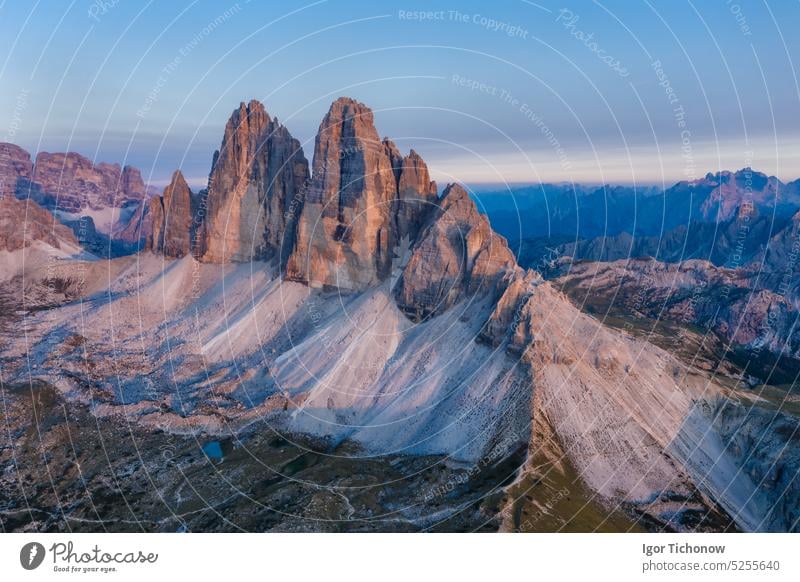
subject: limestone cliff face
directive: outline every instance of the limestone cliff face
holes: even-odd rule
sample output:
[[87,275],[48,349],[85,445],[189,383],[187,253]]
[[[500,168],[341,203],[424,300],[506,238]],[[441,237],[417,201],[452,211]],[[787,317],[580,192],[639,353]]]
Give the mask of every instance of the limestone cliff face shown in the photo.
[[275,119],[271,119],[262,104],[254,100],[247,105],[243,103],[233,113],[227,124],[221,147],[215,157],[210,179],[204,223],[199,240],[202,259],[209,262],[247,261],[287,255],[293,238],[297,213],[302,208],[305,184],[308,180],[308,164],[298,141]]
[[312,180],[298,225],[295,247],[287,266],[286,277],[316,286],[330,286],[348,290],[361,290],[385,280],[390,275],[397,245],[406,236],[413,243],[426,214],[436,205],[436,186],[429,178],[427,167],[415,152],[404,158],[389,139],[380,140],[376,130],[372,111],[363,104],[348,98],[341,98],[334,102],[321,124],[315,145]]
[[341,98],[334,102],[322,122],[316,139],[313,166],[313,177],[298,226],[296,245],[287,265],[287,277],[317,286],[333,286],[345,289],[362,289],[377,283],[389,274],[391,263],[391,252],[395,241],[392,220],[397,184],[390,157],[374,126],[372,111],[364,105],[351,99]]
[[10,196],[15,196],[18,187],[18,183],[30,180],[33,167],[30,154],[23,149],[13,144],[7,143],[0,143],[0,198]]
[[494,307],[492,314],[479,335],[479,339],[495,346],[501,345],[505,340],[509,340],[507,344],[509,350],[521,353],[534,339],[530,318],[526,317],[527,303],[534,293],[537,286],[542,283],[542,277],[537,272],[530,270],[515,269],[510,272],[502,283],[504,290]]
[[398,195],[397,224],[400,237],[408,236],[413,239],[420,231],[427,217],[437,209],[439,204],[436,183],[431,181],[427,167],[421,157],[412,149],[409,155],[401,159],[398,175]]
[[112,238],[134,245],[134,248],[141,248],[142,243],[146,244],[147,239],[151,237],[152,231],[151,201],[144,201],[138,205],[135,211],[131,216],[127,223],[114,229],[111,234]]
[[485,216],[481,215],[465,190],[457,184],[451,184],[445,191],[439,207],[413,249],[412,255],[404,270],[396,292],[397,305],[412,319],[421,320],[441,313],[465,297],[480,292],[482,296],[498,294],[498,284],[517,269],[515,258],[503,238],[492,231]]
[[85,209],[99,210],[110,207],[120,208],[142,202],[146,196],[144,183],[139,170],[130,166],[121,167],[117,164],[95,163],[77,153],[53,153],[41,152],[36,157],[30,189],[30,196],[48,208],[70,213],[77,213]]
[[0,197],[14,197],[32,201],[55,214],[56,218],[72,228],[83,246],[92,252],[115,256],[137,251],[149,231],[147,192],[139,170],[130,166],[122,167],[116,164],[96,163],[76,153],[39,153],[34,164],[29,153],[14,144],[0,143]]
[[62,248],[64,244],[78,247],[78,242],[70,229],[62,224],[48,211],[31,200],[20,200],[12,196],[0,196],[0,250],[7,251],[15,251],[29,246],[35,241],[41,241],[55,248]]
[[150,202],[150,218],[153,230],[147,240],[147,248],[156,252],[160,252],[169,257],[182,257],[192,252],[193,202],[193,195],[181,172],[178,170],[173,174],[171,182],[164,191],[163,196],[154,197]]

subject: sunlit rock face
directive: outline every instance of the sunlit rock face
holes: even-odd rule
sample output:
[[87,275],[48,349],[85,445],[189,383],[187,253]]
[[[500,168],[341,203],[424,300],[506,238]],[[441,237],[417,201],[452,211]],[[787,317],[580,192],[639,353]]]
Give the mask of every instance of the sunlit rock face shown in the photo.
[[391,252],[394,244],[393,211],[397,193],[397,184],[391,159],[374,126],[372,111],[359,102],[346,98],[340,98],[332,104],[319,129],[315,145],[312,180],[298,226],[296,245],[288,264],[287,273],[289,278],[309,283],[313,286],[328,286],[356,290],[374,285],[388,275],[391,263]]
[[19,200],[12,196],[0,196],[0,251],[14,251],[31,246],[34,242],[39,241],[57,249],[65,245],[77,247],[78,242],[70,229],[56,220],[50,212],[31,200]]
[[497,292],[498,283],[509,273],[516,269],[516,262],[504,239],[492,231],[486,218],[481,215],[465,190],[456,183],[447,187],[438,207],[414,248],[411,257],[406,266],[396,292],[396,299],[401,309],[413,319],[417,320],[439,314],[466,297],[480,291],[484,295],[489,296]]
[[191,253],[193,217],[193,195],[181,171],[177,170],[173,175],[170,183],[164,191],[163,195],[155,197],[150,201],[150,219],[152,226],[152,231],[147,240],[147,249],[162,253],[166,256],[179,258]]
[[438,206],[438,196],[436,183],[431,181],[427,166],[419,154],[413,148],[408,155],[403,157],[391,141],[385,139],[397,180],[397,200],[395,216],[397,235],[400,240],[407,236],[411,240],[417,239],[427,217],[431,215]]
[[21,182],[30,180],[33,168],[30,154],[23,149],[13,144],[7,143],[0,143],[0,197],[15,196],[18,186]]
[[326,286],[349,290],[361,290],[383,281],[390,275],[398,246],[406,236],[408,245],[416,238],[424,218],[436,205],[436,185],[430,179],[426,165],[414,151],[404,158],[389,139],[381,140],[375,128],[372,111],[363,104],[348,98],[341,98],[334,102],[321,124],[316,138],[312,179],[298,227],[295,247],[287,266],[287,277],[318,287]]
[[309,177],[308,164],[299,143],[277,120],[270,117],[261,103],[254,100],[247,104],[242,103],[227,123],[221,147],[215,158],[210,177],[203,227],[199,240],[199,255],[207,262],[240,262],[288,255],[293,238],[297,215],[302,207],[305,187]]
[[53,153],[41,152],[36,156],[31,185],[31,196],[48,208],[69,213],[76,213],[86,209],[97,210],[108,208],[119,208],[143,202],[146,195],[144,182],[138,169],[131,166],[121,167],[117,164],[103,163],[94,163],[87,158],[74,152],[62,153]]

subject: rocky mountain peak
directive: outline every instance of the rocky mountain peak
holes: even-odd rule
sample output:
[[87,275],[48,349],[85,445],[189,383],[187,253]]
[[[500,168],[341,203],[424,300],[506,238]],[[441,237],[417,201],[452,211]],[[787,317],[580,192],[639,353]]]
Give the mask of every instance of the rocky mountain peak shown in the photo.
[[293,238],[296,215],[303,202],[304,188],[309,176],[308,164],[298,141],[276,120],[272,120],[263,105],[255,99],[246,104],[242,103],[232,114],[226,126],[220,150],[215,156],[209,183],[207,207],[199,249],[204,260],[212,262],[246,261],[287,254]]
[[725,221],[736,217],[742,207],[752,210],[754,206],[773,207],[786,203],[791,193],[775,178],[748,168],[744,168],[736,172],[724,171],[713,175],[711,180],[706,179],[705,184],[714,187],[700,209],[706,219],[711,220]]
[[398,201],[396,219],[399,239],[415,239],[425,223],[428,216],[435,212],[439,204],[436,182],[431,181],[427,166],[417,152],[412,149],[408,155],[401,159],[396,173],[398,184]]
[[7,143],[0,143],[0,197],[15,196],[18,188],[18,183],[22,181],[29,181],[31,177],[33,166],[30,154],[23,149],[13,144]]
[[437,197],[436,183],[430,180],[430,176],[427,166],[421,157],[413,148],[408,155],[402,159],[398,181],[398,189],[401,199],[405,198],[420,197],[428,202],[435,201]]
[[348,136],[362,135],[372,138],[375,143],[380,142],[374,123],[374,116],[372,110],[364,104],[350,97],[343,96],[336,99],[331,105],[321,124],[320,130],[339,132]]
[[316,286],[329,286],[354,290],[366,288],[385,279],[391,270],[392,252],[397,241],[395,220],[398,180],[395,172],[399,162],[399,151],[389,140],[381,141],[374,125],[373,113],[368,107],[350,98],[339,98],[332,105],[321,123],[315,144],[312,179],[298,225],[296,244],[287,266],[286,277]]
[[181,171],[176,169],[170,183],[165,189],[163,195],[154,197],[150,202],[150,216],[152,232],[147,239],[147,248],[155,252],[160,252],[169,257],[182,257],[192,252],[192,234],[194,209],[193,195]]
[[401,173],[402,171],[403,157],[399,149],[394,142],[387,137],[383,137],[383,143],[385,151],[391,162],[392,168],[395,175],[395,179],[399,182]]
[[75,152],[59,153],[40,152],[36,157],[30,188],[30,196],[47,208],[73,214],[86,210],[101,210],[112,207],[119,208],[140,203],[146,198],[146,190],[140,172],[132,167],[100,162],[96,164],[87,158]]
[[[464,188],[456,183],[448,186],[440,200],[423,158],[413,149],[405,157],[391,139],[378,137],[373,112],[365,105],[348,97],[335,100],[321,123],[316,137],[312,179],[298,142],[256,100],[233,111],[211,172],[201,252],[204,261],[221,262],[271,258],[279,252],[286,278],[313,286],[359,291],[382,283],[394,274],[392,287],[400,307],[415,320],[442,312],[465,297],[481,291],[483,296],[499,291],[498,284],[518,267],[504,239],[494,233]],[[154,227],[150,247],[171,256],[181,256],[189,251],[188,232],[190,191],[178,172],[171,185],[151,207]],[[183,234],[172,239],[168,232],[174,226]],[[175,223],[168,215],[174,205]]]
[[234,171],[230,173],[218,173],[214,176],[219,179],[234,178],[234,188],[238,180],[247,179],[253,160],[268,134],[272,121],[263,104],[256,100],[252,100],[248,103],[241,102],[238,109],[234,110],[226,125],[220,152],[220,156],[215,167],[217,171],[220,165]]
[[84,246],[94,252],[104,247],[109,252],[124,254],[138,248],[138,243],[149,227],[145,214],[148,193],[139,170],[131,166],[92,161],[75,152],[59,153],[39,152],[33,164],[29,152],[13,144],[0,144],[0,195],[32,200],[55,214],[56,218],[74,229]]
[[492,231],[486,218],[478,212],[477,207],[463,187],[457,184],[450,184],[445,190],[439,206],[423,231],[404,270],[395,294],[398,305],[411,319],[418,321],[440,314],[466,297],[480,292],[481,297],[495,297],[502,289],[500,283],[518,269],[513,253],[509,250],[505,239]]

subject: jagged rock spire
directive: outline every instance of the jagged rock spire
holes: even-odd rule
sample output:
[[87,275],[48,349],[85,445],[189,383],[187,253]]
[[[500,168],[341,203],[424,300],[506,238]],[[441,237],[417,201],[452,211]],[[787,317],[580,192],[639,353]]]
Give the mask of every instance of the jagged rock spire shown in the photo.
[[372,110],[351,98],[340,98],[333,103],[322,122],[316,139],[313,166],[313,177],[298,226],[296,245],[287,265],[287,277],[317,286],[333,286],[346,289],[359,289],[373,285],[388,275],[391,265],[391,251],[394,243],[392,223],[393,205],[396,198],[397,184],[391,161],[374,126]]
[[228,121],[220,150],[215,156],[210,179],[203,226],[198,249],[203,260],[214,262],[243,261],[271,258],[291,250],[297,213],[302,206],[305,185],[308,180],[308,164],[298,141],[292,137],[286,128],[271,118],[261,103],[254,100],[247,104],[241,103]]
[[405,268],[395,293],[398,305],[411,319],[418,320],[441,313],[468,295],[480,292],[484,296],[497,293],[498,283],[517,268],[515,259],[504,238],[492,231],[485,216],[481,215],[465,190],[459,184],[451,184],[446,188],[438,208],[422,233]]
[[424,162],[414,153],[404,159],[395,145],[388,139],[380,140],[374,125],[373,113],[366,105],[349,98],[340,98],[333,103],[320,126],[315,145],[312,180],[298,226],[295,248],[288,262],[286,273],[288,278],[305,282],[313,286],[328,286],[352,290],[362,289],[383,281],[390,276],[395,248],[404,237],[415,239],[424,216],[436,200],[436,185],[430,181]]
[[154,197],[150,202],[150,217],[152,229],[146,244],[147,248],[155,252],[160,252],[169,257],[182,257],[192,252],[193,202],[193,195],[180,170],[176,170],[173,174],[170,184],[165,188],[163,195]]

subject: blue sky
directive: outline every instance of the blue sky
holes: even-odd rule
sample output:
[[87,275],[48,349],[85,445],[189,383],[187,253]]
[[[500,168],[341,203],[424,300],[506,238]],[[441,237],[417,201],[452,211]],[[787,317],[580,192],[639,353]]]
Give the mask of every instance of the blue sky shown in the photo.
[[438,180],[483,183],[555,181],[669,183],[705,172],[751,166],[786,180],[800,178],[800,42],[795,31],[800,19],[800,2],[749,1],[533,2],[522,0],[488,2],[366,2],[337,0],[288,2],[150,2],[125,0],[0,2],[0,141],[14,141],[33,152],[74,150],[97,160],[134,164],[155,184],[161,184],[180,166],[195,186],[204,182],[228,116],[240,101],[257,98],[300,139],[309,158],[318,124],[333,99],[343,94],[357,98],[374,108],[379,132],[421,152]]

